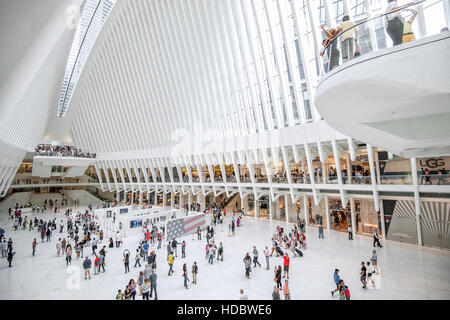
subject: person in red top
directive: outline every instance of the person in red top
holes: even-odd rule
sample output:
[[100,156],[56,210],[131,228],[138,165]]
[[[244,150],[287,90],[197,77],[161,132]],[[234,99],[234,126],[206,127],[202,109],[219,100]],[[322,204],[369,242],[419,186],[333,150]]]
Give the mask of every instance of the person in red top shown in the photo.
[[96,257],[94,261],[94,275],[97,275],[99,270],[99,258],[96,254]]
[[35,252],[37,244],[36,238],[34,238],[34,240],[32,244],[32,256],[36,255],[35,254]]
[[150,239],[150,231],[147,230],[146,235],[146,241],[149,241]]
[[289,271],[290,259],[287,252],[286,252],[284,256],[283,255],[284,263],[284,273],[283,277],[284,279],[287,275],[287,279],[289,279]]

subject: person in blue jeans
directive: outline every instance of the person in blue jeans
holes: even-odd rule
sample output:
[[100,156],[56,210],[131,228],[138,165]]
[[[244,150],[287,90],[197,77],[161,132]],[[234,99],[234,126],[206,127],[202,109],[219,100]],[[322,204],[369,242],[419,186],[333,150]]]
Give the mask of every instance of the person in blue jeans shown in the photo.
[[323,231],[323,227],[321,224],[319,227],[319,240],[320,238],[324,239]]
[[153,290],[155,294],[155,300],[157,300],[157,293],[156,289],[157,285],[157,275],[154,271],[152,268],[151,273],[151,274],[149,278],[150,280],[150,299],[152,296]]
[[332,291],[331,292],[332,296],[333,296],[335,292],[339,290],[339,285],[341,280],[339,275],[338,272],[339,274],[339,269],[336,268],[334,273],[333,275],[334,281],[336,285],[336,289]]

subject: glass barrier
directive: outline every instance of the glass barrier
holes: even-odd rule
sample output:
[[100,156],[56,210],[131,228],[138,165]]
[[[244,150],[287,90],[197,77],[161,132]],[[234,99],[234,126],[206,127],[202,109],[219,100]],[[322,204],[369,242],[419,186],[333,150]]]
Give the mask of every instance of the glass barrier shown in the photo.
[[[396,1],[389,2],[384,13],[375,16],[369,19],[366,18],[359,22],[355,22],[350,19],[348,15],[344,15],[339,25],[334,28],[320,27],[325,35],[324,39],[322,43],[323,48],[320,54],[323,60],[322,71],[322,77],[334,69],[352,60],[369,53],[374,52],[437,34],[441,32],[449,32],[448,26],[445,25],[444,8],[443,1],[449,0],[422,0],[397,6]],[[423,27],[419,30],[419,20],[423,21]]]
[[382,175],[380,178],[381,184],[412,184],[412,176],[410,175]]

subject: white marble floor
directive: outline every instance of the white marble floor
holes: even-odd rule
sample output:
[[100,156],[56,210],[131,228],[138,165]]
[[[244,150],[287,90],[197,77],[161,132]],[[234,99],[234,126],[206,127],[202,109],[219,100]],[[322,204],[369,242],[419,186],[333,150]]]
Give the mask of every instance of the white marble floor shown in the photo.
[[[330,295],[330,290],[334,288],[332,276],[335,268],[339,268],[341,277],[349,287],[352,299],[450,299],[450,255],[448,251],[424,248],[388,241],[378,251],[380,274],[376,278],[377,288],[362,289],[359,280],[360,262],[369,260],[372,248],[371,238],[364,236],[355,236],[355,241],[349,241],[345,233],[325,230],[325,240],[318,239],[316,228],[310,227],[306,233],[308,247],[303,256],[291,259],[290,289],[292,299],[339,299]],[[254,269],[251,274],[251,279],[244,279],[244,268],[242,260],[246,252],[251,252],[253,244],[257,246],[261,256],[264,246],[271,247],[270,237],[277,224],[291,229],[293,225],[287,226],[285,222],[262,220],[245,216],[242,227],[237,229],[236,237],[228,237],[226,226],[217,225],[215,241],[224,243],[224,262],[216,261],[211,266],[206,262],[204,251],[205,241],[192,240],[192,236],[179,239],[187,241],[187,259],[176,258],[174,268],[175,272],[172,277],[167,277],[166,248],[157,250],[158,264],[158,299],[237,299],[240,287],[244,289],[250,299],[270,299],[274,283],[273,265],[282,265],[282,257],[270,258],[271,269],[266,272],[264,258],[259,258],[263,267]],[[39,243],[36,256],[31,257],[31,245],[33,238],[40,239],[37,231],[13,231],[4,209],[0,214],[0,226],[8,231],[6,237],[12,237],[16,253],[12,268],[8,268],[7,259],[0,259],[0,299],[113,299],[119,288],[123,290],[131,278],[137,279],[137,274],[144,268],[132,268],[135,260],[131,259],[131,273],[125,274],[122,261],[122,251],[127,248],[134,253],[138,242],[137,236],[124,239],[124,247],[107,249],[106,272],[84,281],[82,271],[82,258],[73,262],[74,269],[67,269],[64,257],[56,257],[55,238],[61,235],[55,233],[51,242]],[[195,260],[199,265],[198,285],[191,285],[189,290],[183,289],[182,266],[186,262],[189,270]],[[47,220],[56,216],[49,213],[43,215]],[[58,213],[57,222],[63,216]],[[91,252],[89,247],[84,253]]]

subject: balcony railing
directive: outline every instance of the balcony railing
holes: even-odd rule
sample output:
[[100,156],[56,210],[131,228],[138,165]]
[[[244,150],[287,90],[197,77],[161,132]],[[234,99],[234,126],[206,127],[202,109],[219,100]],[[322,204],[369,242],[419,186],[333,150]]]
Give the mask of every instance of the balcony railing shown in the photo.
[[[343,17],[342,27],[326,29],[325,27],[321,27],[326,36],[322,43],[324,47],[321,52],[323,60],[322,73],[322,77],[325,77],[326,73],[359,57],[370,53],[416,40],[416,39],[434,35],[440,32],[448,32],[448,28],[443,25],[433,28],[429,27],[430,23],[434,25],[437,23],[446,23],[436,21],[435,12],[440,10],[438,6],[443,5],[443,1],[449,0],[423,0],[401,6],[393,10],[356,23],[348,19],[348,15]],[[419,21],[419,16],[423,16],[423,23],[428,22],[427,28],[423,27],[419,32],[414,32]]]

